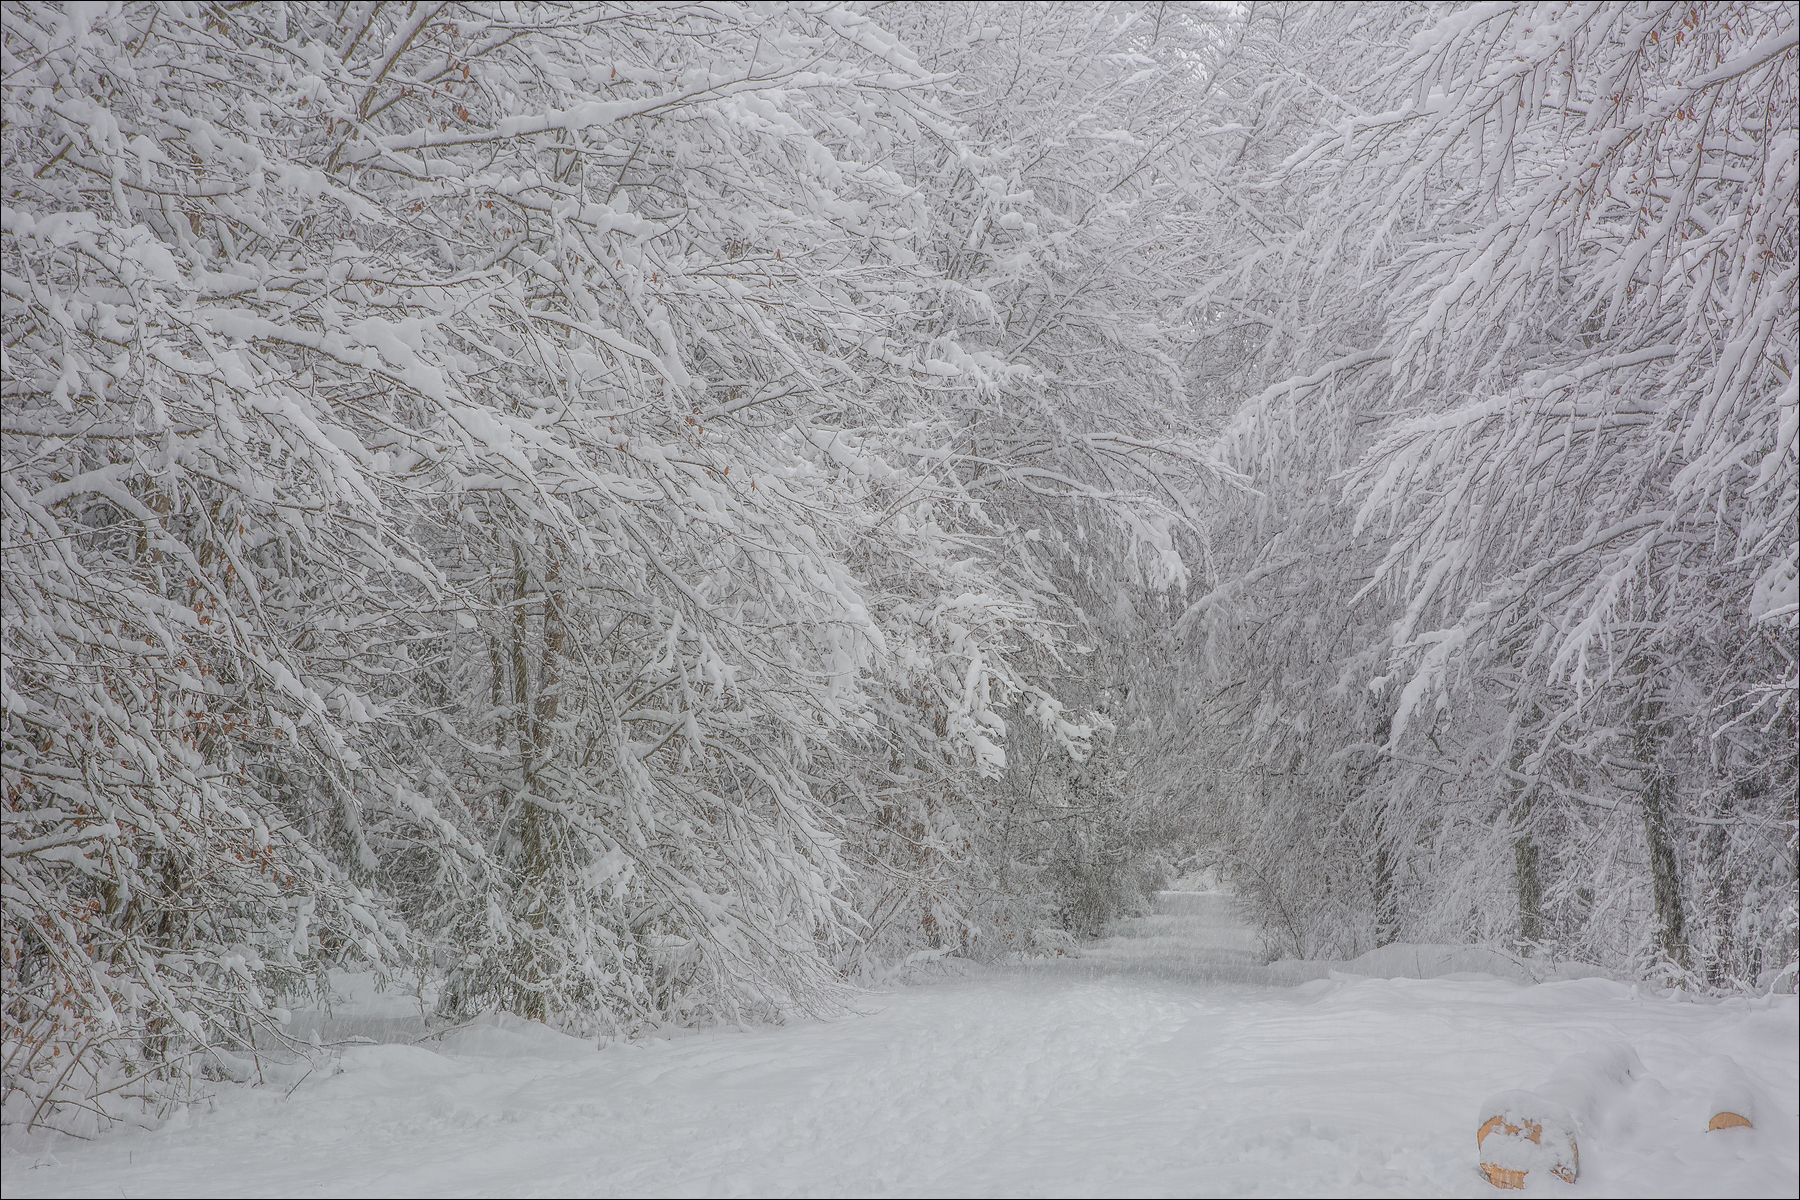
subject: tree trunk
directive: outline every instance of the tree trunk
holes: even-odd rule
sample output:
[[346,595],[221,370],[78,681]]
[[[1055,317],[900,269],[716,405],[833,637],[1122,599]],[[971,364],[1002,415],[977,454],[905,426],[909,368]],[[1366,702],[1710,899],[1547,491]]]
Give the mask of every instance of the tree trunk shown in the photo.
[[1517,838],[1514,843],[1516,888],[1519,911],[1519,940],[1525,946],[1535,945],[1544,938],[1542,908],[1543,890],[1540,869],[1540,848],[1530,835]]
[[[1508,763],[1513,797],[1509,812],[1513,827],[1518,832],[1513,843],[1515,862],[1515,887],[1519,924],[1519,941],[1522,949],[1532,947],[1543,940],[1545,933],[1542,909],[1543,889],[1540,861],[1540,848],[1533,829],[1532,812],[1536,786],[1516,779],[1524,767],[1525,753],[1521,747],[1515,750]],[[1534,707],[1532,714],[1534,721],[1538,713]]]
[[[506,656],[501,636],[496,632],[489,632],[488,649],[491,678],[491,702],[495,717],[494,745],[497,751],[504,749],[510,735],[510,723],[508,710]],[[503,604],[506,596],[506,590],[496,583],[496,602]]]
[[[1375,946],[1390,945],[1398,936],[1398,896],[1394,881],[1397,859],[1385,818],[1387,814],[1384,803],[1375,824],[1375,844],[1371,882]],[[1365,793],[1380,768],[1381,758],[1377,754],[1358,773],[1350,800],[1353,804]],[[1379,716],[1372,732],[1372,741],[1379,746],[1385,746],[1391,736],[1392,714],[1385,713]]]
[[[540,795],[540,778],[553,738],[553,725],[558,711],[561,662],[567,634],[560,595],[556,589],[560,572],[560,561],[552,555],[547,564],[540,593],[543,605],[542,647],[536,698],[522,745],[528,748],[522,765],[526,798],[521,829],[524,874],[531,905],[526,916],[534,933],[541,934],[548,926],[556,832],[553,815],[535,801]],[[533,989],[525,995],[522,1015],[539,1021],[547,1018],[546,974],[542,962],[534,958]],[[526,718],[521,711],[521,729],[526,728]],[[522,592],[524,575],[522,569],[519,576]]]
[[[1662,718],[1662,701],[1647,693],[1637,706],[1634,720],[1633,749],[1640,766],[1642,784],[1640,798],[1651,870],[1653,895],[1658,921],[1658,949],[1664,957],[1686,970],[1689,966],[1678,857],[1675,844],[1673,826],[1678,800],[1673,772],[1660,758],[1667,728]],[[1646,690],[1650,686],[1647,671],[1639,673]]]
[[[1738,776],[1729,788],[1720,788],[1711,816],[1718,823],[1706,828],[1700,840],[1700,855],[1706,882],[1706,912],[1702,919],[1709,945],[1703,945],[1704,965],[1709,984],[1725,986],[1741,966],[1736,960],[1734,916],[1738,895],[1728,854],[1729,842],[1726,824],[1740,803],[1749,806],[1763,794],[1761,771]],[[1744,974],[1755,977],[1753,968]]]
[[[567,632],[562,609],[563,598],[556,589],[560,574],[560,561],[552,556],[547,565],[543,591],[543,646],[537,698],[533,716],[533,743],[535,750],[542,752],[548,748],[552,739],[551,729],[558,711],[560,670]],[[542,767],[541,761],[533,765],[534,772]]]
[[513,621],[511,651],[511,664],[513,687],[513,702],[512,717],[519,743],[521,786],[527,786],[534,769],[531,726],[528,718],[529,706],[529,671],[526,645],[528,637],[527,615],[525,601],[529,588],[529,576],[521,546],[514,545],[515,571],[513,593]]
[[1377,947],[1391,944],[1398,937],[1398,898],[1394,883],[1395,855],[1384,837],[1377,845],[1374,858],[1373,886],[1375,941]]
[[[522,890],[526,923],[536,934],[547,925],[546,864],[544,860],[543,813],[534,801],[534,786],[538,769],[536,737],[538,728],[530,707],[527,643],[529,629],[525,602],[530,582],[522,547],[514,543],[515,570],[511,662],[513,681],[513,724],[518,740],[520,795],[520,839]],[[541,1020],[546,1016],[545,990],[547,982],[539,939],[533,937],[518,965],[518,1013],[526,1018]]]

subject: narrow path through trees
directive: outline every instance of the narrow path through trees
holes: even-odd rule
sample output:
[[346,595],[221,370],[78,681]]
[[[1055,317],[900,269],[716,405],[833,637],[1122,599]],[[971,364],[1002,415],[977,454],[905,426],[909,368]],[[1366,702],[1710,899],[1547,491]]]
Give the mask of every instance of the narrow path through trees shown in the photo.
[[[203,1195],[1489,1195],[1474,1171],[1474,1112],[1488,1092],[1537,1083],[1572,1054],[1623,1040],[1642,1057],[1646,1073],[1604,1103],[1584,1138],[1578,1195],[1790,1195],[1797,1165],[1795,997],[1681,1005],[1599,979],[1526,986],[1490,979],[1322,979],[1291,987],[1270,986],[1254,941],[1219,894],[1162,893],[1156,914],[1131,921],[1080,957],[867,995],[862,1016],[744,1032],[714,1032],[601,1051],[510,1017],[415,1046],[408,1020],[342,1006],[322,1035],[397,1038],[346,1050],[338,1074],[227,1095],[216,1112],[159,1132],[21,1150],[8,1139],[8,1195],[182,1194]],[[1708,1055],[1734,1056],[1757,1089],[1758,1127],[1707,1135],[1697,1092]]]

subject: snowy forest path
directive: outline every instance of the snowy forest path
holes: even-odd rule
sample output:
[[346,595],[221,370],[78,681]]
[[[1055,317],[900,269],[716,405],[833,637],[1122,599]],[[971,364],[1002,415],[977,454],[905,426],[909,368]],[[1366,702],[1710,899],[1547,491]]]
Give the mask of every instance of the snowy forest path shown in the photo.
[[[596,1050],[533,1025],[509,1020],[446,1035],[437,1050],[399,1043],[351,1047],[332,1077],[221,1094],[216,1110],[158,1131],[7,1152],[7,1195],[1489,1195],[1474,1169],[1474,1114],[1489,1092],[1539,1083],[1570,1054],[1622,1039],[1642,1057],[1647,1073],[1598,1111],[1583,1141],[1581,1195],[1791,1194],[1797,1166],[1795,998],[1676,1005],[1597,978],[1527,987],[1498,979],[1329,979],[1271,987],[1253,941],[1221,895],[1164,893],[1154,914],[1127,922],[1077,958],[959,976],[867,997],[862,1016]],[[1696,1093],[1707,1054],[1735,1056],[1758,1089],[1758,1128],[1707,1136]]]

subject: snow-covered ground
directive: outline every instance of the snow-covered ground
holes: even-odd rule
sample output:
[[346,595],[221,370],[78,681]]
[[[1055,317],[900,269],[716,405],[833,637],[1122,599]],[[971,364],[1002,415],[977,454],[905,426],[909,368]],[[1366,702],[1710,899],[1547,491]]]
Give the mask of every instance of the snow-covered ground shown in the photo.
[[[1332,977],[1281,987],[1219,895],[1164,893],[1159,909],[1074,959],[956,977],[868,997],[861,1017],[599,1049],[520,1022],[492,1023],[420,1044],[363,1044],[297,1084],[222,1090],[213,1107],[160,1129],[82,1142],[8,1138],[3,1161],[8,1197],[67,1195],[1495,1195],[1476,1172],[1474,1129],[1482,1099],[1502,1089],[1539,1086],[1574,1055],[1624,1043],[1642,1060],[1636,1079],[1600,1088],[1581,1134],[1579,1183],[1535,1182],[1528,1191],[1600,1196],[1794,1196],[1800,1178],[1796,998],[1683,1004],[1598,978],[1535,984],[1463,975],[1429,979]],[[1726,1062],[1739,1064],[1757,1127],[1705,1133],[1707,1100]],[[340,1011],[327,1033],[399,1038],[421,1027],[392,1000],[358,1018]]]

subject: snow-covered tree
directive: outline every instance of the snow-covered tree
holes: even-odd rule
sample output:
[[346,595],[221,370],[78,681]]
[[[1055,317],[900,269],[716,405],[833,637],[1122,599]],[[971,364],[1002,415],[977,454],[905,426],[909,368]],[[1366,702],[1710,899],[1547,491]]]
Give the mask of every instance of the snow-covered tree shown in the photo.
[[588,1033],[822,1010],[915,951],[1004,949],[1050,920],[1091,933],[1160,876],[1163,850],[1209,837],[1276,948],[1344,954],[1399,937],[1477,938],[1734,987],[1793,960],[1796,755],[1795,16],[1782,4],[1438,7],[997,4],[524,6],[490,3],[9,5],[1,15],[0,697],[5,1120],[69,1126],[167,1102],[198,1075],[249,1078],[296,1002],[340,966],[430,976],[444,1017],[500,1008]]
[[[1206,239],[1193,202],[1208,138],[1207,103],[1224,48],[1218,15],[1205,7],[961,3],[890,7],[880,18],[919,53],[924,68],[949,78],[940,106],[946,120],[897,150],[895,164],[929,201],[915,243],[939,280],[922,330],[944,366],[939,395],[913,399],[907,431],[968,536],[1006,566],[1017,590],[1078,629],[1075,656],[1048,642],[1020,663],[1028,679],[1015,698],[1008,769],[1000,789],[968,801],[998,806],[998,818],[911,816],[915,828],[941,819],[969,823],[982,859],[972,892],[1002,896],[1039,888],[1062,917],[1139,872],[1153,838],[1141,838],[1147,789],[1136,786],[1133,688],[1160,665],[1149,644],[1203,553],[1195,492],[1217,476],[1192,417],[1188,356],[1196,333],[1181,302]],[[1088,789],[1087,733],[1100,736],[1100,757],[1135,781],[1123,788]]]
[[[1371,784],[1389,793],[1388,857],[1415,860],[1416,921],[1580,950],[1621,965],[1657,957],[1724,982],[1783,965],[1793,954],[1792,916],[1776,917],[1793,885],[1794,164],[1795,19],[1784,5],[1534,6],[1348,16],[1354,53],[1333,82],[1327,128],[1267,174],[1304,199],[1280,250],[1258,250],[1203,297],[1275,295],[1288,327],[1265,342],[1287,375],[1244,410],[1228,437],[1240,466],[1256,475],[1294,457],[1294,437],[1342,447],[1347,505],[1320,498],[1320,522],[1271,563],[1349,553],[1342,596],[1366,613],[1349,644],[1322,645],[1309,682],[1277,689],[1287,698],[1317,694],[1326,677],[1376,715]],[[1472,892],[1443,858],[1492,863]]]
[[[957,445],[958,404],[977,398],[996,412],[1003,359],[934,326],[950,283],[921,250],[934,237],[928,190],[895,164],[900,147],[956,145],[933,75],[875,23],[844,9],[368,5],[223,9],[208,4],[5,12],[5,610],[7,1118],[34,1121],[106,1109],[120,1079],[151,1101],[199,1069],[242,1076],[242,1053],[281,1041],[282,1002],[336,965],[440,964],[444,1013],[496,1006],[588,1030],[826,1007],[881,943],[882,895],[915,897],[982,833],[988,810],[972,802],[1004,762],[1002,705],[1019,702],[1065,754],[1083,755],[1090,731],[1013,661],[1054,662],[1066,635],[975,470],[1036,479],[1036,450]],[[1070,478],[1056,486],[1124,514],[1156,507]],[[894,950],[931,936],[910,898]],[[928,827],[910,824],[931,792],[958,796]]]
[[849,13],[598,10],[591,14],[372,6],[6,11],[6,922],[8,1119],[105,1091],[115,1070],[160,1072],[205,1060],[232,1074],[256,1024],[278,1035],[280,993],[347,955],[379,964],[435,944],[455,960],[450,1006],[490,1001],[591,1026],[659,1013],[820,1003],[846,926],[840,853],[808,766],[859,721],[858,674],[885,645],[841,552],[859,466],[832,427],[833,389],[910,385],[929,365],[871,347],[904,309],[911,255],[892,223],[911,191],[859,157],[904,113],[921,74],[891,41]]

